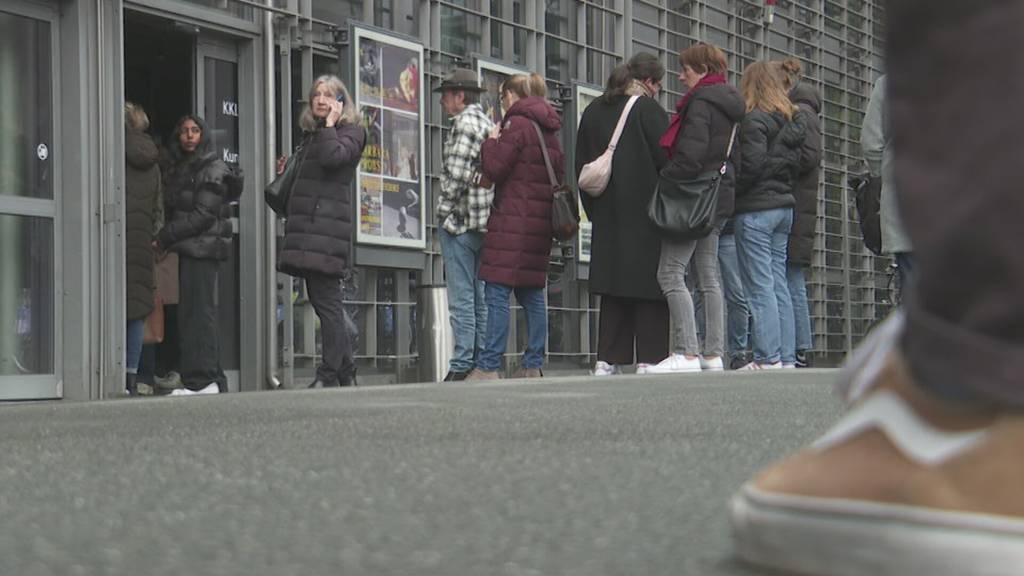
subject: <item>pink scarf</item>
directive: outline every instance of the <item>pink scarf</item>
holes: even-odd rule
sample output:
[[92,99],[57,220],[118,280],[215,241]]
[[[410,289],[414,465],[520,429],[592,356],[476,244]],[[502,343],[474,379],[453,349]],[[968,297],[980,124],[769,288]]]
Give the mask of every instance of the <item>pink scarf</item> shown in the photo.
[[681,129],[683,112],[693,94],[701,87],[719,84],[725,84],[727,81],[725,76],[720,74],[707,74],[696,85],[689,89],[679,101],[676,106],[676,113],[664,135],[661,138],[659,142],[660,146],[666,149],[669,157],[671,157]]

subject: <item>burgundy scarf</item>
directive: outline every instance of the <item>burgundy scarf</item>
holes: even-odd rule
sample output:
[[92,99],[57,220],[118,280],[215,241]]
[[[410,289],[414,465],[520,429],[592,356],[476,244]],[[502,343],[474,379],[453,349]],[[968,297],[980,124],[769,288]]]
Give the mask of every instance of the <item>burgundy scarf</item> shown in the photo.
[[677,138],[678,138],[682,123],[682,113],[694,93],[701,87],[719,84],[725,84],[727,81],[725,76],[720,74],[707,74],[696,85],[688,90],[678,102],[676,106],[676,113],[664,135],[661,138],[659,142],[660,146],[666,149],[670,158],[672,156]]

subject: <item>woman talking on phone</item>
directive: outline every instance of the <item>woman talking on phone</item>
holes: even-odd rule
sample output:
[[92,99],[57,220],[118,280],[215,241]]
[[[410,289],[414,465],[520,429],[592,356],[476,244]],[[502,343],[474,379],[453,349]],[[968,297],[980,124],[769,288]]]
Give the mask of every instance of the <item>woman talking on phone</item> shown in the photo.
[[[278,267],[281,272],[305,279],[308,296],[320,321],[322,336],[322,359],[310,388],[353,385],[356,371],[351,342],[344,317],[341,278],[350,273],[353,202],[352,184],[366,141],[366,133],[361,124],[359,112],[352,106],[349,92],[340,79],[332,75],[322,75],[314,81],[299,121],[303,134],[302,145],[297,153],[298,171],[286,209],[287,217],[283,247],[279,256]],[[283,161],[279,161],[279,172],[283,171]]]

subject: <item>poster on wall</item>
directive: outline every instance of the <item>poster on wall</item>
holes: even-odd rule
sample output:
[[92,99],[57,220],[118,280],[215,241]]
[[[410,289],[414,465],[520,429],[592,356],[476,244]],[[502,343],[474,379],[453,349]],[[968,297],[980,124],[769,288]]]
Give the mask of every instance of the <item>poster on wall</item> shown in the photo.
[[362,123],[367,132],[367,142],[357,173],[357,187],[359,198],[357,238],[358,243],[425,249],[426,225],[422,197],[424,165],[423,99],[421,89],[423,82],[423,48],[421,44],[375,30],[353,26],[355,67],[358,79],[354,96],[356,104],[362,110]]
[[500,88],[505,79],[515,74],[527,74],[527,70],[503,64],[477,56],[477,73],[481,82],[481,86],[485,91],[480,94],[480,102],[484,111],[496,124],[500,124],[504,112],[501,107],[500,100]]
[[[603,94],[603,90],[595,86],[584,84],[574,83],[575,90],[576,132],[578,133],[579,125],[585,110],[593,101]],[[581,220],[578,235],[578,261],[582,263],[589,263],[591,258],[592,224],[588,219],[581,202],[579,207],[580,219]]]

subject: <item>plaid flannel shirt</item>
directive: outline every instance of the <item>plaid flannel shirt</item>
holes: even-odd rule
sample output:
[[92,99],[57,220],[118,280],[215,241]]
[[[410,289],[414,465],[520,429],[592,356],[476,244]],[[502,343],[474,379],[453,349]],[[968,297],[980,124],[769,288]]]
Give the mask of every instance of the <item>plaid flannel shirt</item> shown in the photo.
[[493,188],[483,188],[473,185],[472,180],[480,165],[481,144],[487,139],[494,124],[479,104],[471,104],[453,119],[453,125],[443,149],[443,167],[440,183],[440,191],[436,215],[440,225],[451,234],[458,235],[470,230],[485,232],[493,197]]

